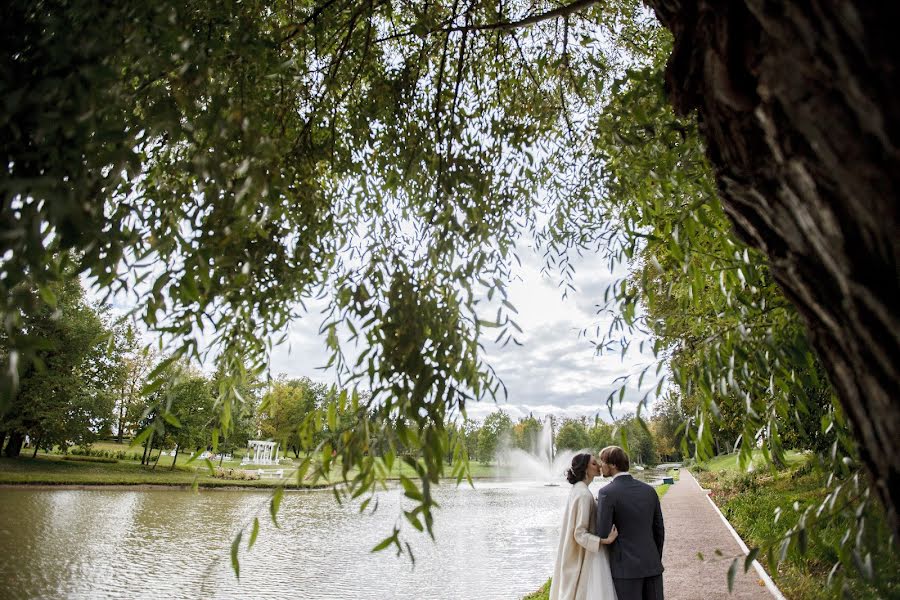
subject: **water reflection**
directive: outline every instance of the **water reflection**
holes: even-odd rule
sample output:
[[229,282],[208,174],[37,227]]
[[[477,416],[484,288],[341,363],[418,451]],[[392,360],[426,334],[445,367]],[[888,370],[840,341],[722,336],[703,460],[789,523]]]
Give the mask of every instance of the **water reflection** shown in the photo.
[[[268,519],[269,493],[262,491],[207,491],[196,494],[171,490],[141,491],[0,489],[0,548],[0,579],[6,598],[283,598],[395,598],[400,599],[519,598],[538,587],[551,574],[562,512],[569,486],[547,487],[537,483],[476,480],[476,488],[443,486],[435,493],[440,506],[435,525],[436,541],[417,533],[411,538],[416,564],[388,552],[372,554],[368,551],[392,530],[406,501],[396,489],[381,493],[376,513],[359,514],[356,506],[336,504],[330,492],[287,492],[283,500],[277,529]],[[260,516],[261,532],[253,549],[245,550],[250,528],[245,531],[240,581],[231,572],[229,553],[234,534],[251,523],[254,516]]]

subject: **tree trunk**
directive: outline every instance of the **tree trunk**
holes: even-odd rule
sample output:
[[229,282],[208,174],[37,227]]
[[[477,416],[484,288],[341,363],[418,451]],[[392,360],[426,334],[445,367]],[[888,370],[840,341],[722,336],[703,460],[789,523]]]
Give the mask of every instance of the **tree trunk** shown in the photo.
[[173,458],[173,461],[170,467],[170,471],[174,470],[175,465],[177,460],[178,453],[180,452],[180,448],[176,445],[176,449],[175,454]]
[[[150,447],[150,439],[148,438],[144,443],[144,449],[141,462],[142,465],[149,464],[148,456],[148,452]],[[150,437],[152,437],[152,433],[151,435]]]
[[821,358],[848,417],[895,536],[900,536],[900,462],[900,408],[896,402],[900,385],[900,222],[900,81],[896,27],[900,19],[900,4],[893,2],[839,2],[832,0],[797,0],[793,2],[690,0],[646,0],[676,39],[666,72],[667,91],[677,112],[684,115],[696,111],[724,206],[740,238],[767,255],[775,278],[802,316],[812,343]]
[[5,430],[1,431],[0,432],[0,453],[3,450],[7,435],[7,433]]
[[11,433],[4,452],[5,456],[12,458],[17,457],[20,455],[22,447],[24,443],[24,435],[18,432],[14,431]]
[[125,407],[125,390],[123,385],[120,396],[120,403],[118,421],[117,435],[117,439],[118,443],[122,444],[123,434],[124,421]]
[[36,458],[37,453],[39,448],[39,445],[41,440],[39,439],[35,442],[34,446],[34,450],[33,453],[32,458]]

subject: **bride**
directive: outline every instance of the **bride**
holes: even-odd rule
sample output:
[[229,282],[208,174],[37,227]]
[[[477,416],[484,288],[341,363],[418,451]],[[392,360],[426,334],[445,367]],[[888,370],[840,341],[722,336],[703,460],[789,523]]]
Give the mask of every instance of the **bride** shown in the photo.
[[599,463],[591,454],[583,453],[573,457],[571,467],[566,470],[566,477],[573,486],[568,497],[550,592],[550,600],[617,600],[610,570],[607,548],[619,536],[615,526],[607,538],[601,538],[591,533],[595,519],[596,502],[587,485],[600,473]]

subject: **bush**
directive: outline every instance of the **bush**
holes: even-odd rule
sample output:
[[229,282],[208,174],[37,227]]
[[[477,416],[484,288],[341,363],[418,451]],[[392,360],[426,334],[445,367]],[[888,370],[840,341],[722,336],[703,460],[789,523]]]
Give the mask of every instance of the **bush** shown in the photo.
[[213,475],[216,478],[231,480],[256,480],[260,479],[259,473],[238,469],[217,467]]
[[744,472],[732,476],[725,479],[723,487],[727,492],[738,493],[754,492],[758,490],[760,486],[760,476],[755,472]]
[[62,456],[62,460],[68,461],[83,462],[106,463],[116,463],[119,461],[114,458],[98,456],[70,455]]
[[115,457],[119,460],[125,460],[136,461],[140,462],[142,458],[142,454],[138,453],[131,453],[121,450],[115,452]]
[[538,590],[524,597],[522,600],[548,600],[551,585],[551,581],[549,578]]

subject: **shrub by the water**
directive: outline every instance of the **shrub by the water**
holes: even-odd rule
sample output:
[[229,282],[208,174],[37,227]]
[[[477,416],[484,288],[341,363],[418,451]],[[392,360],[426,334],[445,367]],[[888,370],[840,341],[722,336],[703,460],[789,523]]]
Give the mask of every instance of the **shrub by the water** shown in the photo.
[[110,458],[120,460],[127,460],[140,462],[142,458],[142,454],[137,452],[128,452],[124,450],[115,450],[95,449],[88,447],[75,447],[62,450],[63,456],[81,456],[103,458]]
[[106,463],[116,463],[119,461],[114,458],[98,456],[67,455],[62,457],[62,460],[68,461],[83,462]]
[[538,590],[524,597],[522,600],[548,600],[549,596],[551,583],[551,579],[548,579]]
[[[776,473],[769,471],[738,473],[727,471],[701,472],[698,478],[702,486],[712,489],[711,496],[729,521],[750,547],[764,547],[768,544],[777,543],[788,530],[795,525],[806,507],[820,503],[828,491],[822,487],[822,477],[811,460],[792,469]],[[889,552],[871,556],[873,579],[867,582],[858,572],[847,572],[843,585],[825,586],[838,557],[835,548],[839,548],[851,525],[846,516],[840,515],[821,523],[814,532],[810,530],[805,554],[797,555],[789,554],[779,564],[774,574],[763,551],[758,557],[786,597],[796,600],[810,600],[851,598],[862,600],[900,597],[900,560]],[[874,512],[866,516],[866,535],[889,537],[883,513]]]
[[260,478],[259,474],[255,472],[238,469],[217,467],[214,472],[213,476],[217,478],[229,480],[259,480]]

